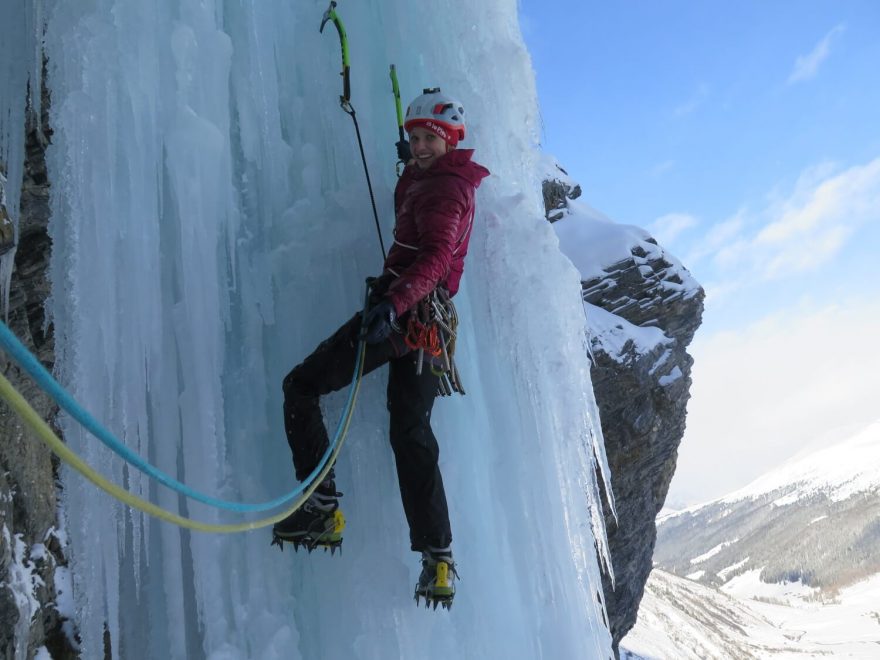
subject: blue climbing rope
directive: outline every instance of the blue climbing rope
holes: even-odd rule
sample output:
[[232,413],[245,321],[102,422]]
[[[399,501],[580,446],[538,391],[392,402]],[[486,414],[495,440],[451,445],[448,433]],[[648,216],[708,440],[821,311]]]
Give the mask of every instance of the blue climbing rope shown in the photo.
[[[233,502],[212,497],[190,488],[146,461],[117,438],[80,405],[52,376],[19,340],[6,324],[0,321],[0,345],[18,365],[30,375],[42,390],[85,429],[128,463],[143,473],[169,488],[187,497],[219,509],[240,512],[256,512],[269,510],[290,502],[305,491],[321,472],[337,446],[343,440],[347,426],[345,421],[350,415],[355,403],[361,374],[358,365],[362,362],[361,357],[366,349],[365,341],[361,339],[353,377],[349,390],[348,399],[344,408],[333,439],[318,464],[306,480],[291,492],[269,501],[253,504]],[[363,317],[367,310],[370,284],[368,280]]]

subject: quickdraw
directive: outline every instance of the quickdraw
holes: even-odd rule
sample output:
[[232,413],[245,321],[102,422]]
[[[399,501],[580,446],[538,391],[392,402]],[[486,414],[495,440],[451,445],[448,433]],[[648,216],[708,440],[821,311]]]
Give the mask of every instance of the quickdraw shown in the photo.
[[[421,350],[427,353],[433,357],[437,357],[441,356],[443,350],[440,343],[439,329],[437,324],[429,321],[426,323],[421,322],[418,318],[422,314],[411,314],[407,326],[407,332],[404,338],[406,345],[412,350]],[[426,308],[426,306],[419,305],[419,311]]]
[[409,317],[404,340],[409,349],[418,351],[416,366],[416,374],[421,374],[424,364],[428,363],[432,373],[439,377],[438,388],[440,395],[447,396],[455,393],[466,394],[454,359],[458,322],[457,311],[447,291],[442,288],[438,288],[419,303]]

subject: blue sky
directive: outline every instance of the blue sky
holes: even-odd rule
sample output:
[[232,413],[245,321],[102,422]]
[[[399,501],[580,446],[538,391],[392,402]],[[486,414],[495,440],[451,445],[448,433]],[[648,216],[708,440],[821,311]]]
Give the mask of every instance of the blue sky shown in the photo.
[[795,0],[721,2],[690,0],[616,3],[521,0],[522,29],[533,60],[543,118],[543,146],[583,185],[585,201],[616,220],[644,227],[685,264],[708,291],[704,323],[691,349],[696,361],[688,427],[671,496],[680,503],[720,496],[787,458],[841,437],[880,416],[876,393],[880,390],[880,287],[875,263],[880,246],[880,2]]

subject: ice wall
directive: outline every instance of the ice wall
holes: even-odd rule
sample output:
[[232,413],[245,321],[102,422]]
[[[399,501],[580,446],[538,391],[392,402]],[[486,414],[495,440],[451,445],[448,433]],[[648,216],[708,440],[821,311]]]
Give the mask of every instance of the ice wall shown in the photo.
[[[39,0],[4,0],[0,14],[0,188],[4,205],[13,224],[15,240],[17,244],[20,194],[25,156],[25,116],[28,109],[38,117],[41,109],[41,96],[39,92],[31,94],[30,90],[40,90],[42,70],[40,52],[40,36],[43,23],[43,2]],[[15,250],[13,249],[0,256],[0,317],[5,318],[9,300],[9,285],[13,267]]]
[[[457,354],[468,396],[438,401],[434,416],[462,580],[452,612],[419,610],[411,600],[419,558],[410,552],[387,433],[383,371],[368,376],[338,472],[348,524],[342,558],[277,552],[267,530],[234,536],[189,533],[129,511],[73,474],[63,475],[83,657],[101,657],[105,623],[116,658],[602,658],[610,655],[595,546],[604,547],[592,451],[601,446],[587,363],[579,278],[542,215],[535,149],[537,112],[532,70],[520,37],[515,1],[433,3],[430,15],[406,1],[340,2],[350,41],[353,70],[352,100],[361,123],[386,239],[390,240],[396,133],[387,64],[396,63],[405,98],[435,84],[463,99],[469,118],[469,146],[493,173],[478,193],[479,210],[458,308],[464,324]],[[361,305],[364,276],[380,272],[381,260],[351,121],[338,107],[340,57],[335,31],[317,29],[326,6],[320,2],[173,0],[53,0],[45,9],[54,139],[48,155],[52,192],[52,317],[56,326],[57,374],[83,404],[143,455],[195,488],[235,500],[258,501],[291,489],[294,479],[282,427],[280,382],[286,372]],[[128,470],[93,439],[62,418],[66,441],[105,474],[165,506],[208,522],[239,519],[175,497]],[[326,414],[334,422],[344,396],[327,397]]]

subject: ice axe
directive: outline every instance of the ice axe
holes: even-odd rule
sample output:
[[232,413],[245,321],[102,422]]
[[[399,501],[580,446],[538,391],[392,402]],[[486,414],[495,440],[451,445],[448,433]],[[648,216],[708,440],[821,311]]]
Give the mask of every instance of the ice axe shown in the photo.
[[332,20],[337,30],[341,45],[343,65],[343,94],[340,98],[341,107],[353,120],[362,161],[381,250],[384,264],[386,256],[376,205],[360,131],[355,111],[350,101],[350,64],[348,44],[346,32],[341,20],[335,10],[337,4],[335,0],[331,0],[328,10],[324,13],[319,32],[322,33],[327,22]]
[[325,26],[328,21],[332,21],[336,28],[340,39],[342,54],[343,69],[341,73],[343,77],[343,94],[340,98],[340,102],[343,107],[350,106],[350,63],[347,36],[344,26],[335,9],[337,4],[335,0],[331,0],[328,10],[324,13],[319,32],[322,33]]

